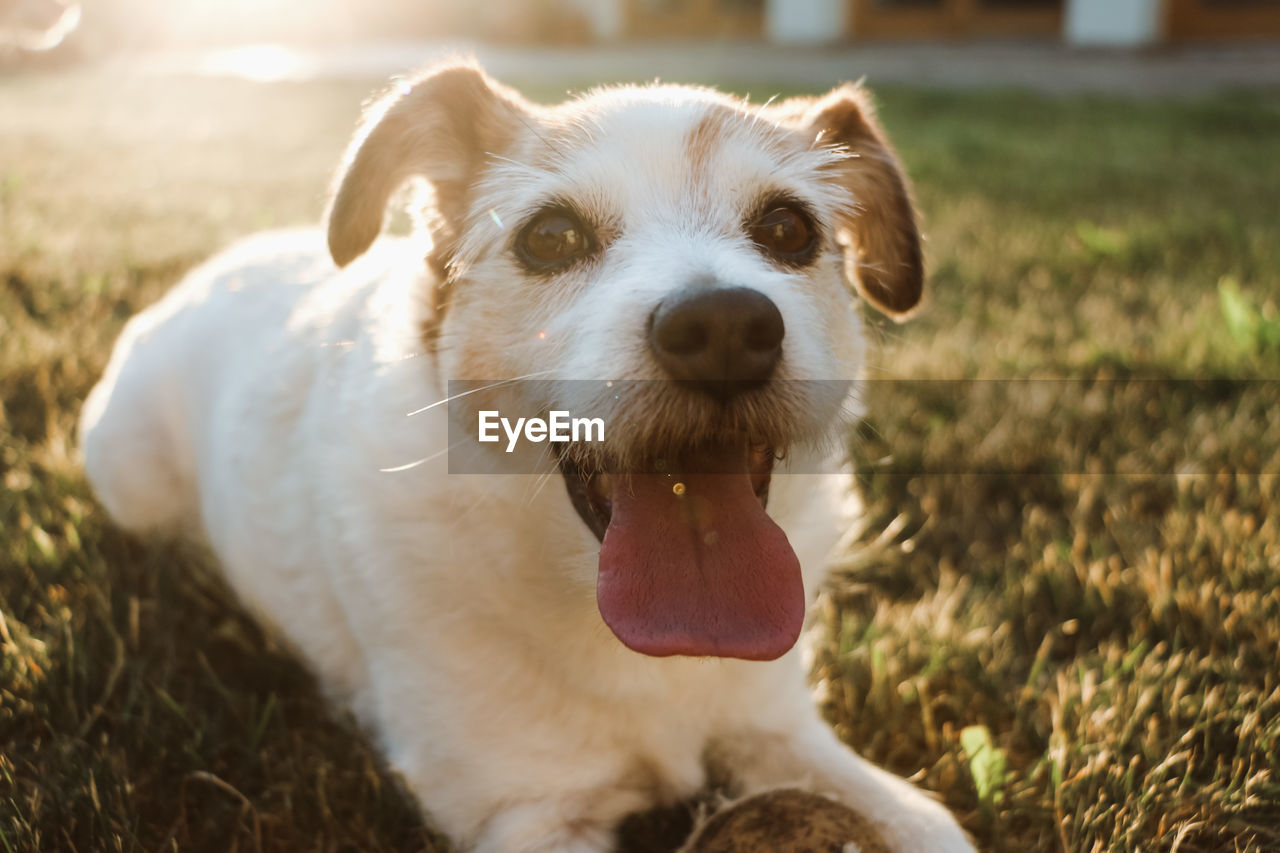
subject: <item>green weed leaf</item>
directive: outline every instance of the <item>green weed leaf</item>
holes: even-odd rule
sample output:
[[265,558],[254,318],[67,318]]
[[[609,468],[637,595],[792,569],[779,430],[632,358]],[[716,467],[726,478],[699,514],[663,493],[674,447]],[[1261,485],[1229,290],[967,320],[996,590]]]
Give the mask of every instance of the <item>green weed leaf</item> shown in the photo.
[[969,768],[974,780],[980,802],[984,804],[994,804],[1002,799],[1006,773],[1006,758],[1003,752],[994,745],[990,732],[986,726],[977,725],[964,728],[960,734],[960,741],[968,759]]

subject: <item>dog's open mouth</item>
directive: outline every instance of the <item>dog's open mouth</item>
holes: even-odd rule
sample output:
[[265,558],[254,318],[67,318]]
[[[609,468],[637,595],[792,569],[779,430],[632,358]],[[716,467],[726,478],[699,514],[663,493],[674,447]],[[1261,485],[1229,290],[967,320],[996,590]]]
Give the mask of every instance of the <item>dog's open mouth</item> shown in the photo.
[[670,458],[655,459],[628,472],[586,473],[568,454],[560,453],[560,464],[572,503],[584,522],[601,541],[597,595],[601,616],[622,642],[635,651],[655,656],[688,655],[770,660],[784,654],[797,640],[805,610],[799,562],[783,532],[765,512],[775,456],[773,449],[744,442],[691,448]]

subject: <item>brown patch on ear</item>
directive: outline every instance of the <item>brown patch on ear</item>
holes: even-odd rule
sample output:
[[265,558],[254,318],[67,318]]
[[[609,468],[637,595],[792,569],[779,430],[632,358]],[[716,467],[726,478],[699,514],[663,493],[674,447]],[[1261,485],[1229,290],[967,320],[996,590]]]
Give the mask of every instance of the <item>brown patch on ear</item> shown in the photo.
[[517,124],[531,108],[517,93],[498,84],[473,65],[451,65],[425,72],[406,89],[402,84],[369,110],[345,157],[329,213],[328,242],[333,260],[342,267],[364,253],[382,230],[386,208],[393,193],[412,177],[423,177],[433,186],[435,213],[432,234],[436,252],[448,255],[468,202],[471,187],[487,153],[504,149],[514,136]]
[[875,116],[869,92],[859,86],[846,83],[820,98],[784,102],[776,108],[775,119],[801,127],[816,146],[837,147],[851,155],[834,167],[855,205],[839,225],[844,234],[846,278],[857,288],[864,298],[894,319],[901,320],[920,303],[923,293],[924,268],[919,233],[907,179]]

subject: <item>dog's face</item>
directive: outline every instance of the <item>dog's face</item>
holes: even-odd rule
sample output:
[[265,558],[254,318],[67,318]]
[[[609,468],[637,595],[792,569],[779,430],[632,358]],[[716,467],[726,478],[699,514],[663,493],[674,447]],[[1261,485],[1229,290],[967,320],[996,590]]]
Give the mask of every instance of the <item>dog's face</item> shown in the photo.
[[500,409],[527,414],[557,408],[604,418],[609,425],[604,442],[556,445],[573,508],[602,543],[598,592],[603,617],[625,643],[643,653],[776,657],[792,645],[805,609],[794,553],[764,510],[774,459],[784,451],[833,438],[845,399],[845,385],[862,367],[862,334],[847,282],[881,310],[900,318],[919,302],[922,283],[920,247],[906,184],[860,89],[844,86],[824,97],[756,107],[705,89],[670,86],[606,89],[551,108],[533,106],[469,66],[437,70],[383,101],[352,148],[330,217],[330,248],[340,265],[361,254],[379,233],[389,195],[411,175],[430,182],[434,310],[424,329],[446,378],[485,381],[534,378],[499,386]]

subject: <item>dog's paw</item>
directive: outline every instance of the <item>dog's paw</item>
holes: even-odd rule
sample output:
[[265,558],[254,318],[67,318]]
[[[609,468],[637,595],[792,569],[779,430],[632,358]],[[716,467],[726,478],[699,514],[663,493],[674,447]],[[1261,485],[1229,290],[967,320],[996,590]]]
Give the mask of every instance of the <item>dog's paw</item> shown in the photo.
[[943,805],[922,793],[914,792],[915,796],[907,808],[892,815],[867,815],[875,823],[889,850],[916,853],[975,853],[975,846],[954,817]]

